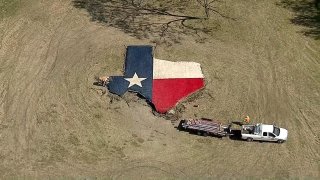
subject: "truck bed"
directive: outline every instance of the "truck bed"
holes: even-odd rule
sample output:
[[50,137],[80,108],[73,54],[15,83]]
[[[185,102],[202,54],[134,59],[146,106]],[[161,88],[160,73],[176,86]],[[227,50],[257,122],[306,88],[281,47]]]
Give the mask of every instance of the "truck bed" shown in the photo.
[[255,126],[253,125],[243,125],[242,128],[242,132],[241,130],[242,134],[254,134]]

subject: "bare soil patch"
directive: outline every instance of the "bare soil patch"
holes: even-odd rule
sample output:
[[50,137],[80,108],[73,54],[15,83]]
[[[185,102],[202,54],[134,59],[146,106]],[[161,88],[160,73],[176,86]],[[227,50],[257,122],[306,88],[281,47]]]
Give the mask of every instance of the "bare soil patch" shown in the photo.
[[157,57],[175,61],[195,61],[201,63],[206,79],[206,89],[194,99],[183,101],[180,117],[184,118],[201,117],[209,117],[220,120],[225,123],[250,115],[254,122],[276,123],[289,130],[289,141],[281,145],[273,143],[249,143],[235,140],[201,137],[178,131],[174,127],[176,123],[154,115],[149,105],[134,94],[127,93],[124,98],[101,93],[101,89],[93,84],[95,75],[121,75],[123,65],[125,46],[131,44],[150,44],[150,39],[146,38],[138,39],[120,30],[92,20],[89,13],[84,9],[76,8],[71,0],[57,0],[47,1],[33,0],[27,3],[22,2],[15,14],[4,17],[0,23],[0,175],[2,179],[14,178],[75,178],[154,179],[237,178],[241,179],[254,178],[276,179],[281,178],[319,178],[320,160],[320,90],[320,47],[318,41],[298,33],[304,28],[290,23],[295,13],[278,5],[279,1],[229,0],[223,1],[218,7],[230,17],[237,17],[236,21],[221,21],[219,30],[210,35],[206,41],[200,43],[186,35],[180,43],[169,46],[165,44],[157,45],[155,52]]

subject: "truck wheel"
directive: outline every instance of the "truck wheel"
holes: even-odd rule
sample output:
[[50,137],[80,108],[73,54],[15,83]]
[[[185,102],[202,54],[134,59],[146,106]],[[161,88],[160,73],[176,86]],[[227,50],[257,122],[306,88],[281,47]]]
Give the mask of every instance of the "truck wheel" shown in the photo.
[[199,131],[197,131],[197,135],[201,136],[203,134]]
[[204,132],[203,135],[205,137],[209,136],[208,135],[208,133]]
[[247,138],[248,143],[249,142],[252,142],[253,140],[253,138]]
[[280,144],[284,142],[283,140],[279,140],[276,142]]

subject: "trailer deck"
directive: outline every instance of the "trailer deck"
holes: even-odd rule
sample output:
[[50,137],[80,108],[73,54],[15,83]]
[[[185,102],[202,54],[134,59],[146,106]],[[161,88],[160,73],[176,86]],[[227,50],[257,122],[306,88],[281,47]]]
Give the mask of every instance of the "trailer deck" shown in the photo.
[[222,123],[216,120],[204,118],[200,118],[202,119],[196,119],[182,120],[180,124],[182,128],[183,129],[192,133],[193,132],[198,134],[199,135],[208,136],[206,135],[211,135],[215,136],[222,137],[226,136],[228,133],[228,126],[222,125]]

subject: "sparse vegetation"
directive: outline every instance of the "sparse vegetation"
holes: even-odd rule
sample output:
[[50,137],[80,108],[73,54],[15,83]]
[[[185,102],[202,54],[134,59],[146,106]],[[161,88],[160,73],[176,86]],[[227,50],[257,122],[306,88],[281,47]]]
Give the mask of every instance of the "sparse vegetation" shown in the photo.
[[304,35],[315,38],[316,39],[320,39],[320,8],[319,10],[320,5],[320,1],[318,0],[282,0],[280,4],[282,6],[288,8],[295,13],[295,15],[291,20],[292,23],[298,25],[305,27],[305,29],[301,31]]
[[[215,5],[218,1],[214,0],[194,0],[180,1],[136,0],[125,0],[121,1],[105,0],[73,0],[75,7],[86,9],[90,15],[92,20],[111,26],[140,39],[150,39],[156,42],[179,43],[183,35],[193,36],[198,39],[206,38],[211,33],[220,26],[213,19],[221,18],[234,19],[225,15],[218,10]],[[203,9],[203,11],[199,11],[199,9]]]
[[14,15],[17,11],[21,3],[21,0],[1,0],[0,3],[0,20],[8,16]]
[[[128,93],[121,97],[107,92],[104,96],[94,84],[94,75],[121,75],[124,59],[125,45],[150,44],[153,38],[160,38],[160,34],[144,36],[145,32],[149,32],[146,26],[140,28],[139,23],[135,24],[132,29],[130,18],[136,17],[137,22],[155,22],[156,17],[161,17],[161,23],[172,19],[167,16],[149,16],[150,11],[133,11],[130,1],[112,1],[117,5],[125,2],[129,2],[127,11],[111,7],[110,0],[83,0],[83,7],[71,0],[39,0],[17,1],[1,0],[1,13],[5,9],[10,9],[11,13],[2,14],[0,26],[0,179],[84,179],[88,177],[100,179],[190,179],[228,179],[232,178],[251,179],[271,178],[310,179],[319,177],[320,113],[320,91],[319,74],[320,44],[316,34],[306,34],[301,32],[318,29],[315,19],[300,19],[308,24],[299,24],[292,20],[302,16],[316,17],[314,1],[296,12],[293,7],[300,7],[302,0],[287,5],[281,0],[230,0],[216,1],[212,4],[222,15],[238,18],[234,21],[210,11],[207,18],[203,5],[212,1],[182,0],[143,0],[143,7],[156,7],[162,13],[167,12],[183,16],[200,17],[204,19],[191,19],[185,22],[197,28],[213,28],[211,32],[200,34],[206,38],[200,43],[196,42],[194,30],[190,29],[189,34],[180,29],[180,22],[170,24],[170,28],[177,29],[181,39],[173,33],[173,38],[178,38],[179,44],[172,41],[170,45],[158,43],[154,51],[157,58],[175,61],[195,61],[200,63],[205,77],[206,86],[204,90],[177,105],[168,120],[163,116],[155,116],[150,106],[145,100],[133,93]],[[221,140],[216,138],[201,137],[178,131],[175,127],[181,118],[205,117],[219,120],[225,124],[229,121],[240,120],[248,114],[253,122],[274,123],[289,130],[289,138],[285,144],[247,143],[226,138]],[[135,35],[131,31],[135,28],[139,32]],[[125,23],[115,17],[124,18]],[[132,14],[127,21],[124,17]],[[116,18],[110,22],[109,16]]]

